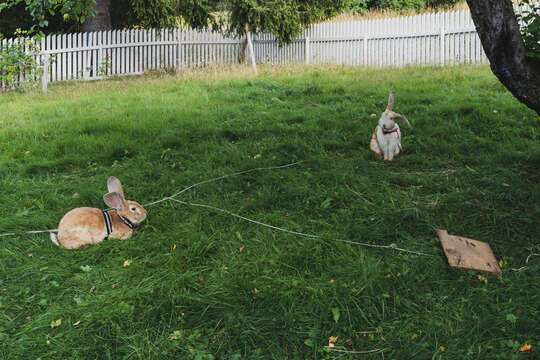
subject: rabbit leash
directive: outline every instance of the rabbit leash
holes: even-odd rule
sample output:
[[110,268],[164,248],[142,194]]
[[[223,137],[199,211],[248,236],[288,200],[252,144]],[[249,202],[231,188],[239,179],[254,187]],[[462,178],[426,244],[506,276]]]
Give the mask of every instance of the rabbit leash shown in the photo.
[[[279,231],[292,234],[298,236],[314,239],[324,240],[326,238],[319,235],[310,234],[294,231],[284,228],[279,227],[248,218],[230,211],[209,205],[186,202],[174,198],[186,191],[206,183],[213,182],[230,177],[244,174],[255,171],[266,170],[281,169],[297,165],[304,161],[297,162],[279,166],[260,168],[256,168],[218,177],[202,181],[189,186],[168,197],[143,205],[145,207],[151,206],[166,201],[173,201],[188,206],[204,208],[223,213],[240,219],[252,223]],[[333,238],[328,240],[366,247],[384,249],[430,257],[436,255],[400,248],[394,245],[380,245],[356,242],[354,241]],[[52,230],[42,230],[25,232],[33,234],[51,232],[51,239],[56,245],[61,246],[58,242],[57,238],[54,233],[58,231],[58,229]],[[0,234],[0,237],[5,236],[12,236],[17,235],[14,233]],[[105,231],[109,233],[109,229],[106,224],[106,220],[104,220]],[[103,212],[104,219],[106,217],[104,210]]]

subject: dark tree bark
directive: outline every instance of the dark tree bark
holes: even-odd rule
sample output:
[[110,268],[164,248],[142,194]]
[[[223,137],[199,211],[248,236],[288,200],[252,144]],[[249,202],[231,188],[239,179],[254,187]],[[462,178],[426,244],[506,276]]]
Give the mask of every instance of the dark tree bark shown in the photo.
[[525,56],[526,50],[515,15],[511,0],[467,0],[473,19],[484,50],[490,62],[490,66],[493,72],[507,89],[520,101],[535,111],[540,115],[540,65]]
[[99,31],[110,30],[112,29],[110,12],[110,8],[111,0],[96,0],[93,10],[96,12],[95,16],[89,18],[85,21],[83,25],[82,30],[86,32],[91,31]]

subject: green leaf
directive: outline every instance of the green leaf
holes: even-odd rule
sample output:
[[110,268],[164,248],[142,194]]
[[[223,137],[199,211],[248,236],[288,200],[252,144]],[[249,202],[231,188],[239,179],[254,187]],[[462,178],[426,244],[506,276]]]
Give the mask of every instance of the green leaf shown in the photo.
[[336,323],[339,321],[340,316],[340,312],[339,308],[332,308],[332,312],[333,318]]
[[51,321],[50,327],[53,328],[55,328],[61,325],[62,321],[62,319],[58,319],[54,321]]
[[332,198],[328,198],[324,200],[321,204],[321,208],[326,209],[330,207],[331,206]]
[[241,234],[239,234],[241,233],[237,231],[236,234],[237,237],[241,242],[244,241],[244,240]]
[[517,318],[515,315],[511,314],[507,314],[506,316],[506,320],[512,322],[512,323],[516,322]]

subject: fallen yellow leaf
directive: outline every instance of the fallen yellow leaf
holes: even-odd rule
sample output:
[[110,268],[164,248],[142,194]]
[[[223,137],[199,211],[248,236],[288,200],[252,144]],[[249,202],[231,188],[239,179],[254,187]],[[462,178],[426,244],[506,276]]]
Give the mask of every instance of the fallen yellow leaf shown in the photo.
[[416,339],[418,336],[415,332],[411,337],[412,340]]
[[444,352],[446,350],[444,346],[441,345],[441,347],[440,345],[438,349],[442,352]]
[[481,281],[483,281],[486,285],[488,282],[487,278],[482,275],[477,275],[477,278]]
[[524,344],[520,349],[521,352],[525,352],[532,351],[532,345],[528,344]]
[[132,261],[128,259],[129,260],[126,260],[124,261],[123,266],[125,268],[130,266],[132,262]]
[[180,330],[175,330],[174,332],[169,335],[169,339],[172,340],[177,340],[181,338],[183,332]]

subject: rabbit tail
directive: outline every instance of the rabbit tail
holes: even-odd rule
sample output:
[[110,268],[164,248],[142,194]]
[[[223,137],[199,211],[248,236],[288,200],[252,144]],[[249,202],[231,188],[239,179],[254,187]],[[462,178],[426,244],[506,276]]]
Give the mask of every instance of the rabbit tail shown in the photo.
[[56,234],[51,232],[50,234],[50,238],[51,240],[55,245],[60,247],[60,245],[57,239],[57,235]]

